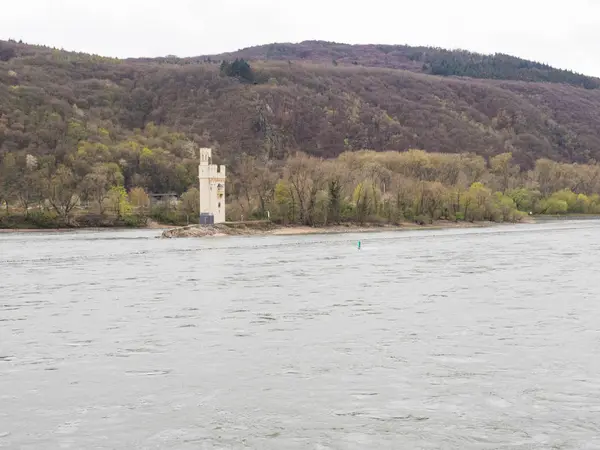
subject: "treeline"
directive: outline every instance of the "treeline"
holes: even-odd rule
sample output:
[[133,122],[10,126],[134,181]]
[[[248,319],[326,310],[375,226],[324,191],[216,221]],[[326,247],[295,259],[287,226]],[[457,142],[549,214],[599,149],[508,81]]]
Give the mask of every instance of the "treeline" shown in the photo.
[[449,51],[440,49],[435,51],[416,52],[411,57],[424,63],[423,68],[424,72],[435,75],[448,76],[458,76],[476,78],[506,80],[514,80],[532,82],[545,82],[569,84],[587,89],[596,89],[600,87],[600,79],[587,76],[566,70],[556,69],[546,64],[530,61],[504,54],[485,55],[464,51]]
[[600,79],[566,70],[554,68],[549,65],[504,54],[483,54],[460,50],[449,50],[432,47],[414,47],[403,45],[352,45],[339,43],[318,41],[306,41],[298,44],[272,44],[243,49],[236,52],[215,56],[215,58],[227,58],[240,57],[253,60],[307,60],[332,63],[336,65],[340,63],[374,67],[383,67],[408,70],[442,76],[459,76],[483,79],[512,80],[531,82],[563,83],[588,89],[596,89],[600,87]]
[[600,166],[563,164],[543,159],[537,161],[532,171],[521,171],[510,153],[499,154],[487,161],[480,156],[469,154],[451,155],[412,150],[407,152],[348,152],[333,160],[323,160],[300,153],[288,158],[283,164],[265,163],[248,156],[243,157],[234,172],[233,191],[228,207],[230,218],[236,220],[249,218],[262,219],[269,217],[277,222],[310,225],[325,225],[343,222],[370,223],[376,222],[397,223],[412,221],[423,224],[438,220],[515,222],[530,214],[564,214],[569,213],[600,214]]
[[[283,161],[263,160],[243,154],[231,168],[228,182],[227,211],[229,220],[270,219],[278,223],[323,226],[347,222],[396,224],[409,221],[424,224],[437,220],[515,222],[530,214],[600,214],[600,165],[563,164],[543,159],[537,161],[533,170],[523,172],[508,152],[486,160],[475,154],[442,154],[411,150],[407,152],[348,152],[335,159],[325,160],[297,152]],[[189,159],[172,170],[150,149],[130,141],[114,147],[81,143],[76,154],[59,164],[51,157],[41,159],[29,154],[5,154],[0,163],[0,199],[4,212],[0,217],[0,226],[8,227],[19,221],[32,226],[114,226],[118,225],[143,226],[149,217],[163,223],[178,224],[196,223],[199,211],[198,204],[196,145],[186,142]],[[163,181],[172,183],[177,201],[151,201],[150,189]]]
[[[126,225],[137,226],[145,224],[148,217],[156,216],[158,220],[169,222],[167,211],[171,209],[169,202],[159,201],[167,195],[173,198],[188,198],[195,193],[183,194],[196,184],[198,167],[198,147],[185,136],[151,124],[121,140],[116,140],[109,130],[99,127],[91,127],[82,122],[71,120],[61,136],[60,151],[34,154],[24,150],[0,153],[0,203],[5,213],[0,215],[0,226],[7,227],[25,225],[45,227],[66,226],[107,226]],[[154,194],[160,194],[153,206],[151,200]],[[189,209],[186,214],[194,214],[196,210]],[[195,203],[189,200],[188,205]]]

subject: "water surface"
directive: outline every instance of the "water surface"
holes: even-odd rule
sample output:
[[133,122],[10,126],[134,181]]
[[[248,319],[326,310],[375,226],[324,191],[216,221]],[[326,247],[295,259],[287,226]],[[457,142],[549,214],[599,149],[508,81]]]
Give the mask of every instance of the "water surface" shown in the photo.
[[157,231],[79,232],[60,234],[0,234],[0,448],[28,449],[600,449],[600,221],[581,221],[478,229],[412,231],[381,234],[221,238],[181,240],[156,240]]

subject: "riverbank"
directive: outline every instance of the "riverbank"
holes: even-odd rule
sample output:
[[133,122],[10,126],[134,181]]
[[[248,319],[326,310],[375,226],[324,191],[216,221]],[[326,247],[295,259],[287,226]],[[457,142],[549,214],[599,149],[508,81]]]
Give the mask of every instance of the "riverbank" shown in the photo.
[[468,228],[477,228],[494,226],[499,224],[491,222],[481,222],[471,223],[443,221],[437,221],[431,224],[420,225],[415,223],[408,222],[397,225],[380,225],[376,224],[356,225],[344,225],[324,227],[313,227],[301,226],[283,227],[277,228],[267,234],[278,235],[289,235],[322,234],[351,233],[360,232],[377,232],[409,230],[426,229]]
[[[369,232],[403,231],[425,229],[478,228],[496,226],[501,223],[489,222],[455,222],[441,220],[422,225],[411,222],[407,222],[396,225],[380,224],[346,224],[323,227],[295,226],[282,226],[267,222],[260,222],[228,223],[209,226],[192,225],[184,227],[171,228],[164,231],[160,237],[165,238],[187,238],[210,237],[239,236],[266,236],[271,235],[276,236],[322,234],[356,233]],[[520,223],[536,223],[533,219],[527,218]]]
[[[284,226],[265,221],[249,222],[233,222],[212,227],[202,227],[198,225],[191,225],[180,227],[160,223],[151,220],[143,227],[83,227],[61,228],[0,228],[0,234],[7,233],[61,233],[77,231],[110,231],[144,229],[164,230],[160,237],[167,238],[239,236],[254,235],[273,235],[277,236],[294,235],[323,234],[400,231],[427,229],[477,228],[497,226],[504,223],[488,222],[457,222],[441,220],[428,224],[421,225],[413,222],[404,222],[398,225],[378,224],[350,224],[334,225],[323,227],[314,227],[294,225]],[[527,216],[518,223],[529,224],[552,221],[573,220],[599,220],[600,216],[596,215],[564,215],[558,216],[540,215],[540,216]]]
[[121,230],[149,229],[164,230],[172,229],[173,226],[165,224],[161,224],[150,219],[145,226],[139,227],[125,227],[121,226],[107,227],[77,227],[45,228],[0,228],[0,234],[7,233],[62,233],[85,230],[86,231],[98,231]]

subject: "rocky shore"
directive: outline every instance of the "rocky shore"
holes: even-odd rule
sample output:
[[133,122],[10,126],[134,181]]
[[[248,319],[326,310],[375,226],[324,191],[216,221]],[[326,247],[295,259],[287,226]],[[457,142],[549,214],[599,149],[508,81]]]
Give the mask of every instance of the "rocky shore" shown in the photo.
[[269,221],[257,221],[255,222],[230,222],[222,224],[208,225],[190,225],[182,227],[178,227],[165,230],[160,237],[164,238],[179,238],[202,237],[234,236],[257,235],[261,235],[268,234],[278,227]]

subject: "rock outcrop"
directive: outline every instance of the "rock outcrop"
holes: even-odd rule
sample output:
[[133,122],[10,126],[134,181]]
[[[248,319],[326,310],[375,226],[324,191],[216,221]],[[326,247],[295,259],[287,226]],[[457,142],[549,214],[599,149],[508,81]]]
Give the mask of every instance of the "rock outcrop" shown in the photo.
[[165,230],[160,237],[164,238],[181,238],[212,237],[237,235],[238,236],[264,234],[271,231],[276,228],[271,222],[265,221],[257,221],[253,222],[235,222],[211,225],[191,225],[183,227],[179,227]]

